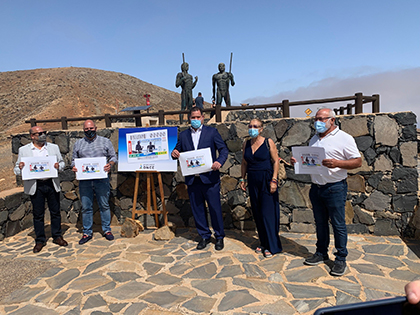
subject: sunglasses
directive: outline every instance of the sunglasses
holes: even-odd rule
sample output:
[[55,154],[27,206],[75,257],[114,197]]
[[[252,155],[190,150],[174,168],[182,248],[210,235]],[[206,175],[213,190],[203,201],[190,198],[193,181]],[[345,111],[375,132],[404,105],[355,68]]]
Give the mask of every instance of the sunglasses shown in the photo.
[[333,117],[315,117],[314,120],[317,121],[325,121]]
[[261,128],[261,126],[253,125],[250,124],[248,127],[248,128],[252,128],[259,129]]
[[38,132],[32,133],[32,135],[36,135],[41,136],[39,135],[44,135],[47,133],[44,131],[42,132]]

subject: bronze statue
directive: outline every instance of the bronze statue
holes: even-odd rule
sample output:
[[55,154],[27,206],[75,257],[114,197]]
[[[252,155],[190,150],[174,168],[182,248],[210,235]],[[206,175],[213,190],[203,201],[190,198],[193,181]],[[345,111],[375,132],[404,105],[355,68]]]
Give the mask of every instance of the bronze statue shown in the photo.
[[[212,99],[216,101],[216,105],[221,105],[224,98],[226,106],[231,106],[231,102],[229,92],[229,87],[230,83],[233,87],[235,84],[233,75],[230,71],[225,73],[225,63],[220,63],[218,67],[219,69],[219,73],[214,74],[212,78],[213,91],[213,95]],[[217,85],[217,96],[215,99],[215,93],[216,83]]]
[[[183,62],[181,66],[182,71],[177,74],[175,86],[177,87],[181,86],[182,90],[181,95],[181,110],[191,110],[193,103],[193,98],[192,89],[196,86],[198,79],[198,75],[193,82],[193,76],[188,73],[189,67],[188,63]],[[182,124],[183,118],[183,114],[180,114],[180,121]]]

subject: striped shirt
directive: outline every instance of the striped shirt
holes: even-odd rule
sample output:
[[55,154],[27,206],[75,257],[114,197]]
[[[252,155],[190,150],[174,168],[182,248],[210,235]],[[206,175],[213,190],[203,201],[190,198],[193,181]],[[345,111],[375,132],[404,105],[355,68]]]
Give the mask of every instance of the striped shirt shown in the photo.
[[74,160],[77,158],[82,158],[101,157],[106,156],[108,164],[111,161],[117,163],[117,158],[111,141],[107,138],[97,135],[93,140],[89,140],[85,137],[77,141],[74,146],[72,157],[72,161],[71,166],[73,167],[75,164]]

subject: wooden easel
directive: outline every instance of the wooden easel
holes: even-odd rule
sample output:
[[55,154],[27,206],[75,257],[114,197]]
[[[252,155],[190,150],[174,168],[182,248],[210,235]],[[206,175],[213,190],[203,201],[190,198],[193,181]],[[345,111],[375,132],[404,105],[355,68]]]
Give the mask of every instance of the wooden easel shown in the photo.
[[[132,219],[134,220],[136,214],[154,214],[155,216],[156,227],[159,227],[159,221],[158,214],[163,214],[164,221],[164,225],[168,225],[167,217],[167,213],[165,203],[163,185],[162,180],[161,173],[157,171],[136,171],[136,175],[134,195],[132,214]],[[146,210],[137,210],[136,207],[138,194],[139,182],[139,177],[141,173],[145,173],[147,176],[147,206]],[[154,182],[153,178],[153,174],[157,174],[160,192],[162,206],[162,210],[158,210],[157,204],[157,200]],[[151,198],[153,198],[153,203],[154,209],[152,211],[151,202]]]

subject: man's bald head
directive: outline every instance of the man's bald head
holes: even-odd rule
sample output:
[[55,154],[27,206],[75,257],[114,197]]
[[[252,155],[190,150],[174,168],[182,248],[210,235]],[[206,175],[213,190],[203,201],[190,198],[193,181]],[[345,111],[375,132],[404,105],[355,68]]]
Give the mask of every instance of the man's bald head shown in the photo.
[[84,131],[87,128],[92,128],[90,127],[96,128],[96,126],[94,122],[95,121],[93,121],[89,119],[90,120],[86,120],[83,125]]
[[335,118],[336,117],[335,112],[331,109],[326,107],[322,107],[324,108],[320,108],[317,112],[317,115],[320,114],[320,116],[327,116],[333,118]]
[[96,132],[97,128],[95,124],[92,120],[86,120],[83,125],[83,129],[86,137],[91,140],[95,138],[96,136]]
[[30,128],[29,131],[30,135],[35,134],[33,133],[38,133],[42,132],[40,133],[44,132],[42,127],[38,126],[34,126]]

